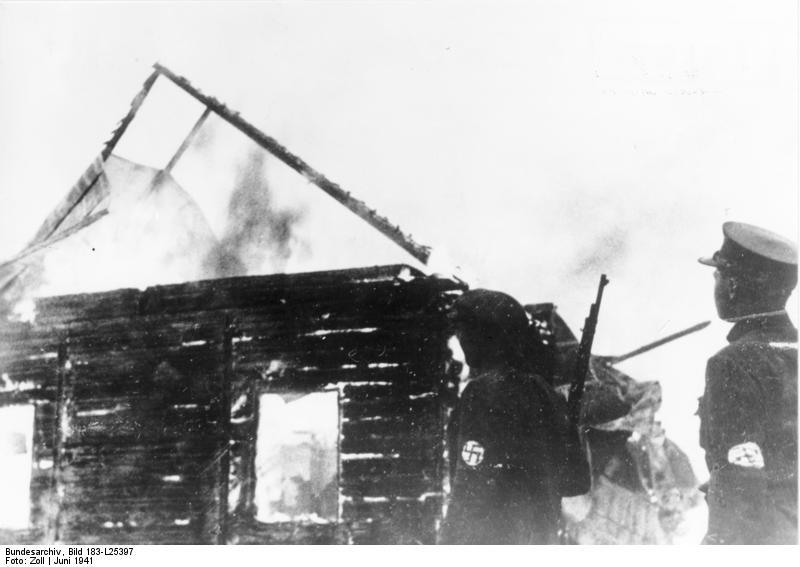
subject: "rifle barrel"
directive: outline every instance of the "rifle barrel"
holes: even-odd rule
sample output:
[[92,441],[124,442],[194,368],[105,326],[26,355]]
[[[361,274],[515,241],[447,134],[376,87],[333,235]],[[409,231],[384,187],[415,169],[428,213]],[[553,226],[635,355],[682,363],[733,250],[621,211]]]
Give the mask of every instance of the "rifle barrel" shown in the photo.
[[568,411],[571,422],[577,426],[580,421],[581,406],[585,383],[591,360],[591,351],[598,321],[604,287],[610,282],[605,274],[601,274],[596,300],[591,306],[589,315],[586,319],[576,357],[574,375],[570,387],[568,397]]
[[614,365],[644,353],[689,334],[696,332],[705,328],[710,324],[710,321],[705,321],[647,344],[634,350],[622,355],[611,357],[607,360],[607,365]]

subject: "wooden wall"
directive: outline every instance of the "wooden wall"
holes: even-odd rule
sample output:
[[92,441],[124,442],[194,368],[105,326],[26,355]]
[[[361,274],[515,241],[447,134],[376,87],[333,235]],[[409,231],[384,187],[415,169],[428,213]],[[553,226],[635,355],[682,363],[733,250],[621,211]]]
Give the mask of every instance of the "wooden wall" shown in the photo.
[[[0,327],[0,372],[5,376],[0,404],[31,403],[36,404],[30,531],[0,534],[9,543],[24,541],[102,543],[434,543],[442,504],[444,413],[448,397],[446,307],[462,289],[453,281],[427,277],[401,265],[365,269],[215,280],[133,290],[40,299],[35,324],[10,324]],[[336,388],[340,402],[340,523],[324,525],[266,524],[254,521],[254,445],[258,419],[258,396],[265,392],[314,391]],[[235,502],[228,490],[233,484],[241,488]]]

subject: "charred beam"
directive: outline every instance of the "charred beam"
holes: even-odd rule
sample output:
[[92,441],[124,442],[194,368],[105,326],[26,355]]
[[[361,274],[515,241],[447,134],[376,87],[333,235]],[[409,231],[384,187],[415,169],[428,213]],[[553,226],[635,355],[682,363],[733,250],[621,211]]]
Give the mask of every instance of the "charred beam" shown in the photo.
[[204,94],[194,87],[183,77],[177,75],[157,62],[154,66],[156,72],[164,75],[186,92],[210,108],[219,116],[253,140],[263,148],[282,161],[383,234],[425,265],[428,261],[431,251],[429,247],[417,243],[408,235],[386,218],[379,215],[375,211],[320,173],[299,157],[291,153],[275,139],[267,135],[240,117],[239,113],[232,111],[219,101]]

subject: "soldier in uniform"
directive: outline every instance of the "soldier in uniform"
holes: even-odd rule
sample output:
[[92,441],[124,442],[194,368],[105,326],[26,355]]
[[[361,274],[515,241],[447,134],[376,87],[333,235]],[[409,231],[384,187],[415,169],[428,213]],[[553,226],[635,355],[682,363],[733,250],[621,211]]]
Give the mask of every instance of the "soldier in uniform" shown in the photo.
[[456,303],[453,313],[455,330],[470,369],[469,379],[449,427],[452,491],[440,542],[450,544],[509,544],[558,543],[561,496],[585,493],[590,487],[589,467],[578,443],[577,429],[569,423],[565,404],[543,378],[532,371],[533,365],[529,355],[532,335],[527,317],[521,305],[506,294],[485,290],[473,290],[465,293]]
[[701,263],[715,267],[715,302],[720,319],[735,323],[728,336],[729,344],[708,361],[704,394],[700,401],[700,443],[705,451],[710,477],[707,493],[709,512],[708,530],[704,542],[710,544],[797,544],[797,331],[788,318],[784,305],[797,283],[797,244],[764,229],[743,223],[728,222],[723,225],[724,243],[712,258],[700,258]]

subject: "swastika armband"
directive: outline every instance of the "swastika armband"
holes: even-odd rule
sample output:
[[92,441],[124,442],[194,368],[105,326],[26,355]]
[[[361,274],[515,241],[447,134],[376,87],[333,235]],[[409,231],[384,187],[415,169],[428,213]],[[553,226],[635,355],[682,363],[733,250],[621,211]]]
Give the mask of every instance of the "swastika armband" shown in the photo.
[[761,449],[756,443],[750,442],[736,445],[729,449],[728,454],[728,463],[745,468],[756,469],[763,469],[765,465],[763,455]]
[[462,446],[461,457],[464,463],[471,467],[477,467],[484,459],[484,455],[485,451],[483,446],[476,441],[469,440]]

